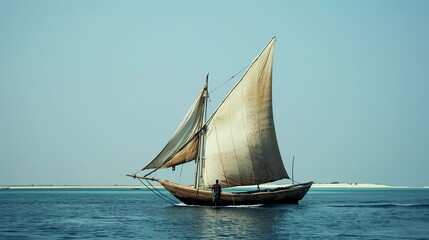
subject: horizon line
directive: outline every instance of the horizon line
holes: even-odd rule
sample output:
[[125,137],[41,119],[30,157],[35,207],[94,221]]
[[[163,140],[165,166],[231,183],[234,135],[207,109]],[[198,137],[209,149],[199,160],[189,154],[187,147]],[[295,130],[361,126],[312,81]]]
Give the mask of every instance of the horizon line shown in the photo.
[[[117,184],[111,185],[99,184],[66,184],[62,185],[48,184],[32,184],[30,185],[0,185],[0,190],[9,189],[95,189],[105,189],[112,188],[123,189],[127,189],[148,188],[143,185],[133,185]],[[311,188],[369,188],[373,189],[398,188],[429,188],[429,185],[423,186],[394,186],[382,184],[372,183],[343,183],[333,182],[331,183],[314,183]],[[283,186],[288,186],[293,184],[261,184],[258,186],[265,188],[269,188]],[[256,188],[256,185],[251,185],[249,186],[238,186],[229,189],[240,188]],[[154,187],[159,188],[164,188],[160,185],[154,185]]]

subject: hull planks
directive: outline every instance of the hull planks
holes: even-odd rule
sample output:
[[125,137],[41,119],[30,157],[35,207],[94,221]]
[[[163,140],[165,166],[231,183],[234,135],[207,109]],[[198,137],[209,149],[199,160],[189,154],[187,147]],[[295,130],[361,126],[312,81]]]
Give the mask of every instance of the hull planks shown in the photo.
[[[272,189],[244,192],[222,192],[219,205],[225,206],[236,205],[248,205],[271,204],[297,204],[306,194],[310,188],[313,182],[309,182],[307,183]],[[213,206],[212,197],[212,192],[208,190],[196,189],[195,188],[181,185],[164,180],[159,180],[161,185],[179,200],[188,205]]]

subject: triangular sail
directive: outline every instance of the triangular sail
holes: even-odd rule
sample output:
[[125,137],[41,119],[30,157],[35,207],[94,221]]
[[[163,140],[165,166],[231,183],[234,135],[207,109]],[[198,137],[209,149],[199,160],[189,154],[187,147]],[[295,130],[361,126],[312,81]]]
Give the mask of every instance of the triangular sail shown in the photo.
[[274,125],[272,109],[272,69],[275,37],[253,62],[247,70],[245,74],[214,113],[207,124],[205,159],[203,166],[203,182],[205,186],[212,185],[217,178],[222,185],[227,187],[260,184],[285,178],[289,178],[283,164],[278,146]]
[[142,169],[165,168],[184,163],[195,159],[198,153],[199,147],[199,136],[198,132],[200,131],[203,121],[204,105],[204,99],[203,95],[206,90],[206,86],[205,86],[191,107],[174,134],[164,148],[152,162]]

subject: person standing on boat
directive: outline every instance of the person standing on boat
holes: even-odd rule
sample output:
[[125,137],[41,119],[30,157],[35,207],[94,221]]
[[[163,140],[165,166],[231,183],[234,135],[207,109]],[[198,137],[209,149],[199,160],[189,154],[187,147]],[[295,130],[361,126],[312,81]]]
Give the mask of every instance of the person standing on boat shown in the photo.
[[218,180],[216,180],[216,185],[215,183],[212,187],[213,197],[213,203],[216,207],[218,205],[220,200],[221,194],[221,185],[220,185]]

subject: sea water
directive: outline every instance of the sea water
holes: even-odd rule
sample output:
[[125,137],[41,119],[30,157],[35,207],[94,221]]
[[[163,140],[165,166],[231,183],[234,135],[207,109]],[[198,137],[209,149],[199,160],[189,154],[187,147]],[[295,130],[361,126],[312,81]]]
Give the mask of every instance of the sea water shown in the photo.
[[[172,204],[164,201],[148,190],[116,189],[70,189],[0,190],[0,239],[187,239],[213,239],[217,238],[236,239],[429,239],[429,189],[408,189],[363,189],[356,190],[338,189],[311,189],[302,202],[298,205],[224,207],[220,208],[185,206],[181,204]],[[169,193],[164,190],[161,192],[171,197]]]

